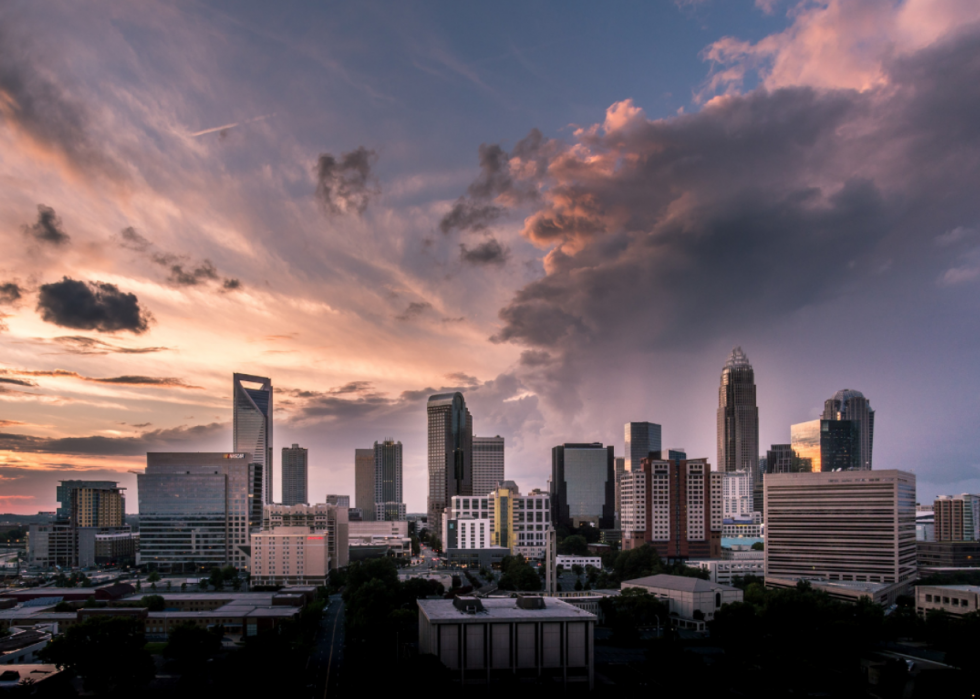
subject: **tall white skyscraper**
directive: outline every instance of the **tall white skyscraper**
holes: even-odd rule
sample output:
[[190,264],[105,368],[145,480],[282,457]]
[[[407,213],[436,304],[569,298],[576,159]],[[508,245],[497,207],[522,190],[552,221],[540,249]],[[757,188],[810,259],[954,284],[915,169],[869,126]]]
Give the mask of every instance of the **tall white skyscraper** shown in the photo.
[[269,378],[236,373],[233,376],[233,452],[251,453],[253,462],[262,466],[263,474],[263,502],[270,505],[273,501],[273,426],[272,422],[273,410],[273,388]]
[[642,459],[649,457],[650,453],[661,451],[662,433],[661,425],[649,422],[630,422],[625,424],[625,461],[624,466],[626,471],[630,471],[634,465],[638,465]]
[[492,437],[473,437],[473,494],[477,496],[483,496],[495,490],[499,482],[505,480],[504,450],[505,450],[504,438],[499,436]]
[[300,447],[296,443],[289,447],[283,447],[282,452],[282,461],[281,465],[282,477],[282,504],[287,506],[301,504],[309,504],[308,497],[308,449]]
[[402,444],[389,438],[382,442],[374,442],[374,479],[375,491],[373,507],[376,521],[403,521],[406,517],[406,507],[403,501],[402,459]]

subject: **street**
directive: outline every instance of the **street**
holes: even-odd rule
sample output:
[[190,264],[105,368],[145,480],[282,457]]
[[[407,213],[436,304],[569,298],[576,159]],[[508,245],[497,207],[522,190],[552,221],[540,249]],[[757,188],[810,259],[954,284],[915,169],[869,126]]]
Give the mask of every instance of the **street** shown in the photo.
[[344,605],[340,595],[332,595],[321,621],[310,660],[310,667],[314,677],[312,698],[321,699],[330,696],[339,696],[338,690],[342,671],[344,644]]

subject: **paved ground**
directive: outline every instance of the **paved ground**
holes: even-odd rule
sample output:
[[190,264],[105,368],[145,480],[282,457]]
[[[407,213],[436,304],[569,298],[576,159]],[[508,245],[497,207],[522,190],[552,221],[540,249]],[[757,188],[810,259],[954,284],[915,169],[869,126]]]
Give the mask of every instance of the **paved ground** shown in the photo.
[[327,697],[340,697],[338,689],[342,673],[344,642],[344,606],[340,595],[332,595],[322,619],[310,660],[311,677],[315,678],[312,685],[312,699],[323,699]]

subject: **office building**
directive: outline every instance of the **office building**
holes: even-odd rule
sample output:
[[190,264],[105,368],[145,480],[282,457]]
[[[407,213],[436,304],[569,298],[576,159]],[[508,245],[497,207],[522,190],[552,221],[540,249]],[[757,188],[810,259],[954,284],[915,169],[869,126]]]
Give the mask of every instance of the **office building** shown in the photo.
[[869,401],[861,392],[850,389],[839,390],[832,398],[826,400],[822,419],[834,422],[848,422],[853,423],[854,432],[853,437],[855,441],[853,462],[855,470],[872,470],[872,460],[875,412],[870,407]]
[[229,565],[246,569],[251,528],[256,530],[262,518],[262,490],[265,480],[262,466],[254,462],[251,453],[217,453],[181,452],[177,453],[148,453],[145,472],[137,475],[140,523],[140,563],[167,572],[194,572]]
[[630,422],[625,424],[625,451],[624,455],[625,461],[625,471],[631,470],[632,466],[639,463],[653,452],[659,453],[661,448],[662,429],[661,425],[649,422]]
[[773,444],[767,452],[764,474],[808,472],[812,471],[812,464],[799,456],[794,450],[792,444]]
[[746,355],[740,347],[735,347],[729,356],[721,375],[717,416],[717,470],[721,472],[743,471],[750,474],[754,482],[757,477],[759,450],[759,424],[754,371]]
[[595,615],[553,597],[476,598],[459,596],[451,600],[419,599],[419,653],[434,655],[465,684],[469,680],[491,681],[499,676],[512,683],[514,676],[567,682],[571,678],[587,683],[591,691],[594,681],[593,667]]
[[741,471],[723,473],[723,515],[725,519],[749,517],[755,512],[753,498],[753,479],[750,473]]
[[505,442],[504,438],[499,436],[492,437],[473,437],[473,486],[472,493],[477,496],[485,495],[496,489],[499,482],[505,480],[505,468],[504,464]]
[[251,538],[251,584],[257,586],[296,585],[326,585],[330,571],[333,567],[330,560],[330,545],[326,531],[315,532],[306,527],[279,527],[270,531],[253,534]]
[[250,454],[253,461],[260,466],[263,474],[262,504],[273,504],[273,389],[270,378],[234,373],[233,378],[233,452]]
[[973,569],[980,568],[980,541],[916,541],[916,557],[920,576],[924,576],[934,573],[944,573],[953,572],[957,569]]
[[915,475],[896,470],[872,472],[857,471],[782,474],[768,474],[765,480],[766,539],[765,556],[767,577],[787,579],[805,578],[847,582],[906,584],[916,576],[915,509]]
[[473,496],[473,474],[472,463],[473,441],[473,421],[462,394],[458,393],[431,395],[427,404],[428,432],[428,473],[429,481],[427,505],[429,531],[439,532],[442,528],[442,515],[452,497],[458,495]]
[[[88,567],[100,564],[126,563],[135,562],[136,541],[130,527],[125,522],[125,499],[123,491],[115,481],[97,481],[65,480],[56,487],[56,496],[60,503],[55,522],[46,524],[33,524],[29,526],[28,541],[28,559],[31,564],[41,567]],[[96,539],[111,536],[120,544],[114,548],[103,547],[98,561],[96,554]]]
[[622,484],[623,518],[623,550],[628,551],[650,543],[661,557],[671,560],[684,560],[690,558],[719,558],[721,554],[721,534],[723,526],[723,473],[711,471],[708,459],[662,460],[657,453],[642,461],[624,476]]
[[980,611],[980,586],[970,585],[919,585],[915,587],[916,611],[924,619],[930,611],[940,611],[950,616],[957,618]]
[[916,514],[916,537],[917,541],[928,542],[936,542],[935,527],[935,515],[933,505],[925,506],[917,505]]
[[497,489],[483,497],[454,496],[445,514],[445,522],[442,532],[442,539],[445,551],[455,548],[506,548],[509,554],[520,555],[530,559],[540,558],[544,553],[547,532],[551,527],[551,495],[537,490],[523,496],[513,481],[503,481]]
[[558,527],[575,528],[584,525],[605,529],[613,529],[615,522],[614,448],[597,443],[567,443],[553,448],[551,488],[553,520]]
[[859,434],[856,422],[819,419],[791,425],[791,449],[793,453],[793,467],[802,468],[809,466],[810,472],[822,472],[860,470]]
[[282,479],[282,505],[308,504],[308,449],[302,448],[296,443],[289,447],[283,447],[282,452],[282,461],[281,465]]
[[726,585],[732,585],[738,578],[753,577],[764,578],[764,560],[745,559],[747,560],[703,559],[705,560],[689,560],[684,563],[687,567],[700,569],[708,572],[710,582]]
[[350,509],[350,495],[328,494],[324,497],[327,504]]
[[625,473],[625,457],[614,457],[614,480],[615,478],[614,495],[615,527],[620,529],[621,505],[621,498],[620,483],[622,475]]
[[361,511],[361,518],[365,521],[375,521],[375,512],[374,508],[375,496],[375,451],[373,447],[369,449],[355,449],[355,508]]
[[329,570],[346,567],[349,560],[349,529],[348,510],[346,506],[327,503],[319,503],[312,505],[268,505],[263,508],[262,523],[262,533],[274,532],[280,529],[292,530],[300,528],[311,534],[323,534],[326,538]]
[[406,519],[406,507],[403,501],[402,454],[402,444],[389,438],[382,442],[374,442],[374,482],[375,486],[374,503],[375,521],[401,521]]
[[980,541],[980,495],[962,494],[957,496],[941,496],[935,500],[933,506],[934,540],[938,542],[949,542]]

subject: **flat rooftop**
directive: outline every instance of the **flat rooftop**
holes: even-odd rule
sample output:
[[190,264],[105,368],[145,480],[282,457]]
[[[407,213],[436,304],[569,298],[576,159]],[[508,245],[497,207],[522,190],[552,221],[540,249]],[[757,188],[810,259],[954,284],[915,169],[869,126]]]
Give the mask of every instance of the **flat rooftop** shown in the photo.
[[935,589],[947,590],[980,594],[980,586],[960,584],[953,584],[949,585],[921,585],[920,587]]
[[551,597],[544,597],[545,608],[541,609],[522,609],[517,606],[517,598],[480,598],[484,610],[476,613],[468,613],[455,607],[452,600],[418,600],[419,610],[433,623],[466,622],[475,623],[499,621],[596,621],[596,616],[559,599]]

